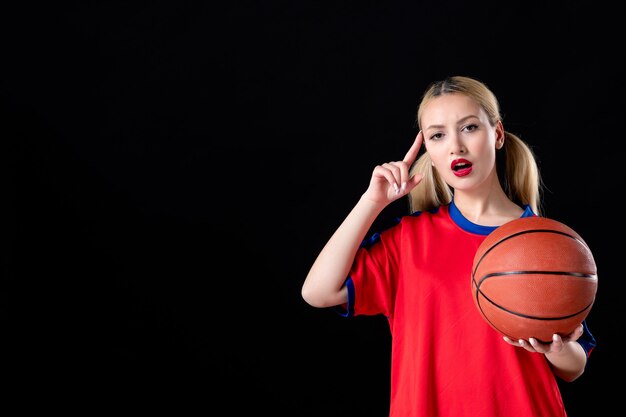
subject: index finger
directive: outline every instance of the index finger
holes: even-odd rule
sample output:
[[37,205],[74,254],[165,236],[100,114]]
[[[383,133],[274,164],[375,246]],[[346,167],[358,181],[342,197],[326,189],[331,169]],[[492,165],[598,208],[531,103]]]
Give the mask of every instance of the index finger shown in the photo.
[[403,161],[410,165],[411,164],[416,160],[418,153],[423,141],[423,134],[421,130],[418,133],[414,142],[410,149],[408,151],[403,159]]

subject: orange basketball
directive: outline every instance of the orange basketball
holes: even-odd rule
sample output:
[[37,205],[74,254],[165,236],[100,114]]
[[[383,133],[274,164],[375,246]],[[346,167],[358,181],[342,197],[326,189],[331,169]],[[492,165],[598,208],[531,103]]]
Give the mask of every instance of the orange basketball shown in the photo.
[[587,317],[594,303],[597,290],[597,269],[591,250],[579,234],[567,225],[545,217],[534,216],[517,219],[502,225],[489,234],[479,247],[474,257],[471,278],[472,295],[478,310],[487,323],[498,332],[515,340],[534,338],[544,342],[550,342],[553,334],[568,335]]

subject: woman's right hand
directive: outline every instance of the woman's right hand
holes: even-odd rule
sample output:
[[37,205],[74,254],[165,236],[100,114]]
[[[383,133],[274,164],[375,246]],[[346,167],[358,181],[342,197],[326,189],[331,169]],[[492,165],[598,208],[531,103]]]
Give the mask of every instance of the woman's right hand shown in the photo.
[[390,162],[375,166],[368,188],[362,197],[378,204],[387,205],[396,200],[408,194],[422,179],[422,174],[416,174],[409,179],[409,170],[416,159],[423,141],[423,134],[421,130],[417,135],[414,142],[402,160]]

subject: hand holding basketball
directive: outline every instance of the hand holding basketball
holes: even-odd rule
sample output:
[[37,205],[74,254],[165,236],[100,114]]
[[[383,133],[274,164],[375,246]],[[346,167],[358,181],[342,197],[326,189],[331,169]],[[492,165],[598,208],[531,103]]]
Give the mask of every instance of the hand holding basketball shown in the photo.
[[530,352],[535,352],[544,354],[551,353],[559,353],[563,348],[565,343],[578,340],[583,333],[583,324],[577,326],[573,332],[568,335],[562,336],[558,334],[554,334],[551,341],[548,343],[539,342],[536,338],[531,338],[528,340],[513,340],[506,336],[502,336],[504,340],[511,345],[518,347],[522,347]]

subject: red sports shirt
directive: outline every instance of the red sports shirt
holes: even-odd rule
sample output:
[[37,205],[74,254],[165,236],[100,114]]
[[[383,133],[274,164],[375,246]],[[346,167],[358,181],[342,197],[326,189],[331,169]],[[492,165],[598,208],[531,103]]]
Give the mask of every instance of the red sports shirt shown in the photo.
[[[392,337],[390,417],[491,417],[514,416],[552,417],[567,416],[556,379],[544,355],[509,345],[481,317],[471,296],[470,275],[475,252],[484,239],[495,227],[480,226],[465,219],[452,203],[431,212],[418,212],[401,218],[398,223],[364,241],[356,256],[348,278],[349,299],[344,316],[384,314],[388,319]],[[585,333],[579,341],[589,356],[596,343],[585,323]],[[535,215],[527,206],[522,217]]]

